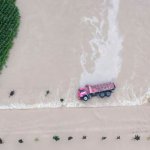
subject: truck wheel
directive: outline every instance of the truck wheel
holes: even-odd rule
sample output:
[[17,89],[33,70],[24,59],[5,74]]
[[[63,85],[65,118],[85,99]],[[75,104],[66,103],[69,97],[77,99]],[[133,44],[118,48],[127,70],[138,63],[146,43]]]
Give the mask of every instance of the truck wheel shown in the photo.
[[105,94],[106,93],[103,92],[99,93],[99,95],[102,99],[103,98],[105,97]]
[[108,98],[109,97],[111,96],[111,93],[112,92],[109,91],[105,92],[105,94]]
[[85,95],[83,98],[84,101],[87,101],[88,99],[87,95],[86,97]]

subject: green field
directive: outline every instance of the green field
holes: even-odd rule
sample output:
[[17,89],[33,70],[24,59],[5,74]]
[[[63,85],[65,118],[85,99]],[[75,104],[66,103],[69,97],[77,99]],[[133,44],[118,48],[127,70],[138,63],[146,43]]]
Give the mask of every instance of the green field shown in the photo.
[[7,60],[9,55],[9,51],[13,45],[14,38],[16,37],[18,29],[20,22],[20,16],[19,11],[16,5],[15,4],[15,0],[0,0],[0,71],[1,71],[6,63]]

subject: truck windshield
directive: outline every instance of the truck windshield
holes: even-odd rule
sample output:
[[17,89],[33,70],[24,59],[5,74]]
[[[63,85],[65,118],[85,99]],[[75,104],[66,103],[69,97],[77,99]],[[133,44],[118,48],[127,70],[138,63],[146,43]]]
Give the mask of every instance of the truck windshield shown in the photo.
[[84,90],[79,90],[80,92],[84,92]]

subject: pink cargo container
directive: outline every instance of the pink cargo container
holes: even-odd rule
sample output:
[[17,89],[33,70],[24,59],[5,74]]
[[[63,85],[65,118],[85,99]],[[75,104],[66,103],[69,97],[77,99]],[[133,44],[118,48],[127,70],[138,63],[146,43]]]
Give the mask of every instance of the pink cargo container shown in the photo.
[[111,94],[116,87],[114,83],[112,82],[107,83],[94,85],[87,85],[84,87],[79,89],[78,92],[78,96],[80,100],[82,100],[86,101],[92,97],[93,96],[100,96],[102,98],[106,96],[106,97],[110,97],[111,95]]

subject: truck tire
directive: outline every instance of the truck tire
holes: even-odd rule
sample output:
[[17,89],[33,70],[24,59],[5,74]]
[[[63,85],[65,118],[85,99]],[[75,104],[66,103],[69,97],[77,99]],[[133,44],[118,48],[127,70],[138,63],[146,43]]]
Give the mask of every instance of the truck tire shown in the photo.
[[86,97],[85,95],[83,98],[84,101],[87,101],[88,99],[87,95]]
[[105,97],[105,93],[104,92],[100,92],[99,95],[102,99],[103,98]]
[[110,97],[111,95],[111,91],[106,91],[105,94],[105,96]]

